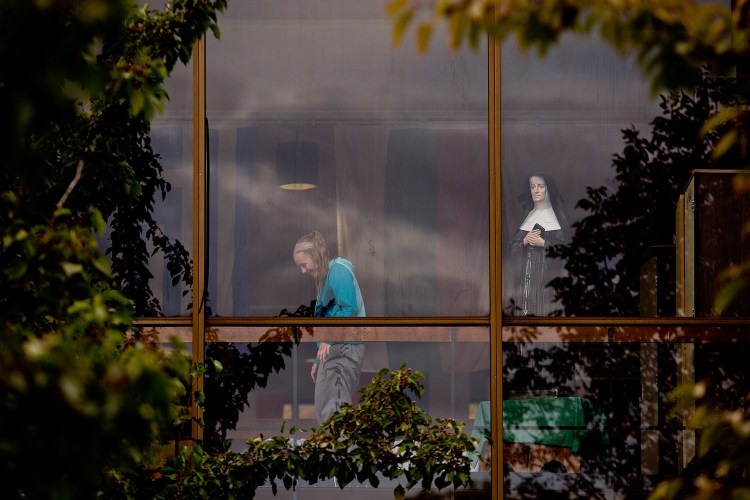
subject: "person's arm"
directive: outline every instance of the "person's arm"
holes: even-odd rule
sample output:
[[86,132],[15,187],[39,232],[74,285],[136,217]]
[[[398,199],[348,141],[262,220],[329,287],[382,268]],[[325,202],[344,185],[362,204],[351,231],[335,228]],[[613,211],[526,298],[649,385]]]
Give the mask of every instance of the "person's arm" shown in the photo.
[[[335,263],[330,267],[327,279],[327,283],[334,295],[334,304],[329,317],[352,317],[357,315],[357,305],[356,286],[352,272],[344,265],[339,263]],[[323,364],[328,355],[330,348],[330,343],[326,342],[320,342],[317,355],[311,370],[312,381],[316,381],[318,366]]]
[[353,317],[357,315],[357,298],[354,277],[352,273],[344,264],[334,263],[329,270],[328,280],[335,297],[335,304],[331,316],[336,317]]

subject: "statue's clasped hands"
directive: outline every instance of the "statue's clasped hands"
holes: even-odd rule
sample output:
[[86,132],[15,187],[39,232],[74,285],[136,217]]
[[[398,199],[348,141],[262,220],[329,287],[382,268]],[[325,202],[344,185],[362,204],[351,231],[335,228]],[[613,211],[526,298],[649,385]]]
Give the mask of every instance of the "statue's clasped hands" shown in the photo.
[[528,232],[523,240],[524,245],[538,247],[543,247],[546,241],[540,236],[541,232],[538,228],[533,230]]

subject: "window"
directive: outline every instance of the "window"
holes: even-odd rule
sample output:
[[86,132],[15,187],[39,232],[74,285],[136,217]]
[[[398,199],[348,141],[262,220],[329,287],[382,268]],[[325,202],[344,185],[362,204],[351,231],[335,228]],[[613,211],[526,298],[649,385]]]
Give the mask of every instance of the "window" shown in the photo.
[[[390,44],[390,24],[378,3],[348,2],[302,2],[299,9],[288,10],[272,1],[233,5],[222,19],[222,39],[208,41],[207,102],[211,149],[209,293],[211,313],[220,316],[276,316],[284,309],[293,310],[315,298],[312,284],[292,265],[292,250],[298,237],[317,229],[326,239],[332,252],[353,261],[366,301],[368,316],[476,316],[488,314],[488,192],[486,55],[469,53],[450,54],[440,50],[422,58],[407,47],[396,50]],[[292,167],[296,175],[307,175],[308,190],[280,189]],[[296,166],[297,157],[307,162]]]
[[[524,492],[577,491],[583,496],[645,494],[657,481],[694,469],[698,434],[681,419],[670,419],[666,395],[680,383],[710,378],[717,404],[732,408],[750,388],[741,363],[747,357],[745,296],[721,320],[711,317],[712,278],[729,254],[713,236],[747,219],[747,205],[726,192],[732,169],[704,171],[703,157],[670,149],[669,141],[701,145],[687,137],[691,128],[672,126],[685,118],[684,102],[653,100],[633,61],[621,59],[595,39],[567,37],[542,60],[520,54],[511,42],[503,46],[500,114],[491,113],[487,84],[496,69],[486,51],[452,53],[436,42],[429,54],[417,56],[409,43],[391,48],[391,25],[378,2],[297,0],[232,3],[220,22],[223,37],[206,41],[207,231],[194,227],[188,213],[203,209],[187,165],[194,142],[185,91],[190,85],[178,75],[167,115],[154,125],[154,146],[162,152],[173,191],[156,213],[174,235],[189,243],[193,229],[207,249],[196,258],[208,268],[207,301],[199,313],[190,309],[156,262],[153,267],[167,316],[193,314],[192,319],[142,320],[194,344],[196,358],[220,359],[226,370],[207,374],[206,439],[232,438],[237,451],[249,436],[276,434],[284,421],[307,429],[315,424],[311,371],[319,341],[362,342],[366,349],[357,385],[365,385],[378,369],[406,364],[425,373],[426,396],[418,403],[433,416],[462,419],[473,436],[484,438],[493,425],[492,400],[503,413],[503,442],[476,451],[503,453],[503,468],[495,457],[490,475],[477,463],[475,480],[482,488],[517,496]],[[294,265],[291,252],[300,236],[315,229],[325,236],[332,254],[351,260],[367,311],[365,317],[344,320],[309,318],[316,285]],[[264,349],[280,353],[283,369],[271,372],[266,385],[254,384]],[[500,140],[501,165],[493,165],[489,153]],[[747,256],[747,248],[737,244],[732,259]],[[523,242],[536,223],[545,231]],[[502,360],[489,356],[502,340]],[[490,172],[501,172],[498,191]],[[289,343],[291,333],[299,334],[299,346]]]
[[[667,395],[682,383],[706,381],[713,408],[738,408],[750,388],[741,360],[747,355],[747,295],[742,293],[718,320],[712,302],[720,287],[717,278],[724,266],[747,259],[746,243],[723,230],[748,220],[747,200],[735,196],[730,185],[736,170],[717,170],[698,131],[708,111],[717,109],[708,92],[651,100],[638,69],[592,39],[567,38],[543,60],[519,55],[510,43],[502,53],[503,305],[503,460],[506,493],[567,491],[588,497],[602,494],[645,495],[663,478],[698,474],[704,464],[696,450],[701,431],[690,427],[688,417],[673,417]],[[543,471],[574,474],[558,474],[545,484]],[[673,319],[677,316],[698,316],[697,320]]]
[[[604,187],[610,195],[619,190],[614,161],[625,147],[623,131],[633,128],[648,136],[651,121],[661,113],[656,101],[650,99],[647,84],[631,60],[623,60],[610,49],[592,38],[567,38],[543,60],[531,55],[519,55],[515,47],[508,45],[502,53],[503,83],[502,111],[503,239],[503,310],[507,315],[562,316],[638,316],[639,262],[652,245],[673,245],[673,230],[667,225],[652,242],[630,241],[630,248],[623,248],[624,241],[613,236],[623,207],[610,209],[607,213],[587,211],[586,200],[596,208],[601,196],[590,199],[586,189]],[[531,175],[541,176],[548,192],[544,202],[532,200],[530,182]],[[546,236],[531,246],[522,239],[538,220],[548,227]],[[571,249],[561,255],[550,255],[549,249],[563,244]],[[588,245],[572,238],[585,232],[593,242]],[[651,210],[643,201],[631,200],[635,209]],[[613,233],[609,240],[599,235],[608,231]],[[624,271],[619,266],[620,260],[628,262]],[[666,215],[674,220],[674,208]],[[573,224],[588,223],[577,230]]]
[[[490,376],[489,193],[487,51],[452,53],[446,48],[421,57],[411,46],[392,48],[390,22],[378,2],[348,1],[260,2],[232,4],[220,21],[222,38],[207,41],[206,111],[209,127],[209,272],[206,356],[222,361],[226,372],[206,376],[208,439],[231,437],[237,450],[249,436],[277,434],[283,422],[307,429],[317,424],[313,403],[315,387],[310,375],[319,341],[364,343],[364,357],[357,386],[364,386],[381,367],[396,369],[403,363],[424,373],[426,394],[419,404],[434,417],[450,417],[467,422],[467,432],[482,432],[481,407],[491,400]],[[273,318],[296,313],[316,299],[316,284],[296,266],[291,254],[299,237],[316,229],[325,237],[332,257],[339,255],[351,261],[366,307],[366,317],[351,325],[321,324],[302,317],[300,329],[273,323]],[[262,341],[292,331],[300,332],[300,345],[287,344],[281,371],[270,375],[266,386],[247,390],[261,350],[282,345]],[[388,321],[368,325],[370,317]]]

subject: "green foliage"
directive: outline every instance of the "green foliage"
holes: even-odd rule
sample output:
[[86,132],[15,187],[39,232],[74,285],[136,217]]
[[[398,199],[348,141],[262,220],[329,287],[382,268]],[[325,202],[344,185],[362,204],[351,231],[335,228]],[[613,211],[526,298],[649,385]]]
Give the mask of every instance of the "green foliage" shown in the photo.
[[226,7],[226,0],[202,2],[175,0],[163,12],[137,6],[134,1],[71,0],[58,2],[34,2],[11,0],[0,5],[0,116],[5,130],[14,132],[0,136],[0,145],[5,152],[0,176],[0,183],[19,197],[19,212],[29,224],[45,224],[61,200],[77,224],[90,227],[89,207],[95,207],[112,225],[110,255],[115,283],[135,304],[138,315],[157,315],[161,307],[150,291],[148,261],[151,253],[162,252],[175,282],[182,281],[188,289],[192,281],[190,257],[183,246],[163,234],[152,214],[157,195],[163,198],[170,189],[149,140],[150,120],[168,98],[163,83],[178,61],[187,62],[195,42],[208,28],[218,34],[217,11]]
[[687,418],[686,424],[687,428],[696,430],[699,434],[697,454],[693,472],[695,477],[677,479],[661,483],[651,494],[650,499],[692,498],[699,499],[734,499],[747,498],[750,493],[750,399],[746,399],[741,407],[729,410],[719,408],[710,401],[710,395],[704,383],[684,384],[669,396],[676,405],[672,413],[673,418]]
[[[484,35],[498,43],[514,36],[521,50],[535,50],[541,57],[566,34],[586,34],[595,33],[621,54],[634,55],[654,95],[664,90],[698,94],[696,100],[680,98],[668,106],[661,102],[673,123],[655,120],[653,140],[643,139],[635,130],[625,131],[627,145],[623,155],[616,157],[620,192],[611,195],[604,187],[588,189],[588,198],[578,205],[592,213],[580,222],[573,244],[556,251],[567,260],[575,279],[557,280],[556,287],[568,308],[578,308],[573,302],[586,303],[586,310],[567,311],[578,314],[633,315],[633,292],[636,288],[633,262],[624,267],[626,260],[642,256],[643,243],[654,243],[650,234],[671,234],[672,211],[660,201],[641,199],[645,192],[647,197],[673,195],[686,175],[685,168],[699,168],[695,163],[676,168],[669,162],[696,159],[701,164],[721,164],[734,168],[747,168],[747,146],[750,117],[748,113],[750,44],[750,0],[737,0],[730,2],[683,0],[438,0],[429,4],[416,0],[392,0],[387,9],[393,20],[394,43],[399,44],[411,23],[417,23],[416,40],[419,50],[426,50],[437,23],[447,24],[452,48],[467,44],[476,48]],[[693,396],[697,409],[691,423],[701,430],[701,474],[690,488],[679,481],[660,484],[653,497],[667,498],[694,493],[697,498],[750,498],[748,438],[750,431],[747,406],[729,411],[717,410],[699,394]],[[745,262],[727,269],[721,276],[724,286],[715,299],[715,310],[721,313],[750,282],[750,263]],[[702,74],[707,71],[720,77],[735,77],[733,100],[706,94]],[[748,193],[750,186],[747,174],[735,178],[736,193]],[[725,108],[701,108],[700,100],[718,102]],[[743,243],[750,233],[750,222],[742,230]],[[622,264],[610,269],[607,260],[615,258]],[[601,290],[601,283],[613,283],[612,288]],[[599,260],[583,257],[593,251]],[[595,261],[605,264],[597,270]]]
[[[223,449],[228,430],[235,429],[241,413],[249,403],[249,393],[259,387],[266,387],[271,374],[285,369],[285,360],[291,357],[294,344],[298,344],[302,333],[312,334],[312,328],[303,328],[293,327],[270,327],[255,345],[248,344],[247,351],[241,352],[234,343],[222,342],[209,342],[206,347],[206,358],[212,360],[206,367],[204,382],[204,391],[212,396],[206,401],[205,410],[204,446],[208,449]],[[280,313],[279,317],[311,317],[314,312],[314,303],[309,306],[301,305],[294,311],[283,309]]]
[[[17,217],[15,195],[5,193],[0,214],[3,248],[1,253],[4,287],[0,303],[0,321],[3,331],[0,342],[0,468],[2,491],[13,497],[40,498],[86,498],[94,495],[106,471],[128,467],[145,458],[144,453],[159,434],[161,425],[177,418],[177,404],[186,391],[180,380],[188,380],[189,358],[184,350],[175,348],[170,355],[136,344],[124,350],[124,331],[131,325],[132,309],[128,300],[109,286],[109,262],[98,250],[94,235],[87,228],[71,225],[69,211],[61,208],[48,226],[29,226]],[[92,210],[92,220],[103,221]]]
[[[189,393],[191,370],[188,354],[179,345],[162,352],[127,339],[134,314],[157,309],[144,279],[132,286],[125,268],[146,277],[146,247],[130,248],[118,245],[117,237],[141,239],[142,227],[157,249],[163,250],[175,275],[189,281],[189,259],[182,246],[163,236],[151,215],[154,197],[170,190],[148,140],[149,120],[165,100],[164,80],[178,60],[187,61],[194,43],[207,28],[216,31],[216,11],[225,7],[226,1],[202,2],[175,0],[165,12],[155,12],[127,0],[78,0],[44,1],[8,0],[0,4],[0,145],[4,151],[0,173],[0,221],[2,286],[0,297],[0,481],[3,498],[94,498],[106,474],[116,477],[153,458],[152,445],[164,429],[185,418],[184,406],[194,395]],[[98,248],[97,238],[112,215],[118,226],[113,233],[113,265]]]
[[358,406],[345,405],[300,443],[281,434],[268,439],[261,437],[248,441],[248,450],[242,453],[226,452],[211,454],[199,446],[185,447],[159,471],[143,469],[128,478],[120,478],[112,492],[118,491],[123,497],[166,499],[177,498],[254,498],[257,488],[270,484],[274,495],[278,490],[278,481],[287,489],[294,488],[300,480],[311,484],[334,478],[342,489],[354,481],[377,488],[382,479],[399,481],[393,492],[396,498],[404,498],[405,491],[417,486],[424,490],[469,486],[470,480],[471,455],[476,443],[462,432],[463,424],[447,419],[433,420],[421,410],[409,395],[420,397],[425,389],[420,380],[424,376],[403,366],[397,371],[380,370],[368,387],[364,388]]
[[[640,264],[651,248],[671,245],[676,230],[674,216],[678,199],[693,169],[721,168],[736,158],[736,154],[724,156],[720,162],[711,155],[722,134],[722,127],[707,134],[702,131],[705,123],[718,113],[724,103],[732,102],[732,80],[712,78],[706,73],[693,93],[677,92],[661,98],[662,115],[653,120],[650,135],[646,136],[632,127],[622,131],[625,147],[613,157],[616,188],[613,192],[605,186],[587,187],[587,197],[578,201],[576,206],[588,214],[572,226],[575,230],[571,242],[551,248],[550,254],[566,263],[567,276],[555,279],[551,284],[567,315],[606,316],[635,316],[639,315]],[[668,298],[672,306],[662,314],[675,314],[674,290]]]
[[[393,36],[396,43],[401,41],[408,26],[416,21],[417,43],[421,50],[425,50],[438,22],[445,22],[449,29],[451,46],[458,47],[466,43],[476,48],[484,34],[501,42],[513,36],[522,50],[535,50],[542,56],[567,33],[588,34],[596,31],[604,41],[620,52],[636,55],[638,63],[651,85],[654,94],[663,90],[692,89],[699,81],[702,68],[707,64],[718,74],[729,76],[737,65],[746,66],[750,58],[749,45],[750,1],[736,0],[731,10],[722,2],[699,2],[692,0],[627,1],[599,0],[441,0],[427,4],[418,0],[392,0],[388,6],[388,12],[394,20]],[[420,15],[427,5],[434,5],[430,16]]]

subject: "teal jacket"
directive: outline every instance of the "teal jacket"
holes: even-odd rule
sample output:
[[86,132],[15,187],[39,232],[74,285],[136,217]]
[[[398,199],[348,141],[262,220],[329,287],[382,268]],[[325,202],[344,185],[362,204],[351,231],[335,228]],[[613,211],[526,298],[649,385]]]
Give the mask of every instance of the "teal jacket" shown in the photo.
[[[329,269],[326,279],[317,296],[314,317],[366,317],[365,307],[360,289],[354,273],[354,264],[343,258],[339,257],[329,261]],[[358,344],[362,342],[347,342],[347,343]],[[327,342],[331,344],[346,342]]]
[[361,292],[355,276],[353,264],[347,260],[339,257],[329,262],[329,270],[325,282],[318,292],[314,316],[319,317],[362,317],[366,316],[365,308]]

